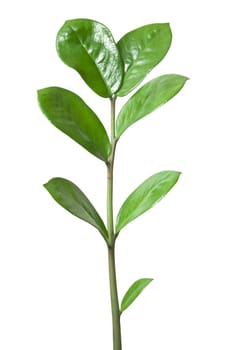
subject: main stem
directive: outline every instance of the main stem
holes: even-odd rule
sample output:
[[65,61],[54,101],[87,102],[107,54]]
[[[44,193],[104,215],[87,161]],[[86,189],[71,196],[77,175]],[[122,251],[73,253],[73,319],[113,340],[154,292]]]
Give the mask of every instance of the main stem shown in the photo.
[[113,338],[113,350],[122,350],[121,337],[120,312],[118,298],[117,283],[116,273],[115,258],[115,234],[114,229],[113,206],[113,173],[115,150],[117,141],[115,135],[115,106],[116,98],[112,98],[111,101],[111,154],[107,163],[107,222],[109,239],[108,248],[109,279],[110,283],[111,306],[112,314]]

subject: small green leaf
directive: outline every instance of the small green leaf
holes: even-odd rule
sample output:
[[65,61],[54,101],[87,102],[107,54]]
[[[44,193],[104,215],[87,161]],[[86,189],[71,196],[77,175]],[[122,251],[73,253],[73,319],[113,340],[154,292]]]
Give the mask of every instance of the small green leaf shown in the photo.
[[177,182],[179,177],[181,173],[174,171],[162,171],[150,177],[146,180],[133,192],[129,196],[123,204],[119,211],[116,221],[116,232],[118,233],[123,227],[136,218],[151,208],[165,196]]
[[107,161],[110,151],[110,144],[108,136],[104,127],[99,119],[96,115],[85,103],[81,98],[72,92],[59,87],[49,87],[38,91],[38,99],[41,110],[51,122],[56,127],[77,142],[92,154],[104,161]]
[[128,290],[123,298],[120,309],[121,311],[122,312],[128,308],[133,302],[141,293],[144,289],[153,279],[149,278],[142,278],[133,283],[131,287]]
[[116,123],[116,129],[117,137],[120,137],[125,130],[131,125],[140,119],[149,114],[159,107],[164,104],[177,94],[181,90],[185,83],[188,78],[180,75],[172,74],[164,75],[154,79],[147,83],[138,90],[127,102],[122,108],[118,116]]
[[101,218],[89,200],[81,190],[74,184],[70,181],[66,179],[62,178],[52,178],[48,183],[44,184],[44,186],[57,203],[61,205],[65,209],[71,213],[75,216],[85,221],[95,227],[101,233],[105,240],[107,240],[108,234],[105,226]]
[[102,97],[112,97],[113,94],[117,92],[121,84],[123,76],[123,70],[121,58],[115,42],[109,29],[99,22],[87,19],[76,19],[66,21],[57,34],[57,51],[63,62],[77,71],[92,90]]
[[120,89],[117,93],[118,96],[125,96],[137,86],[145,77],[164,57],[168,51],[171,44],[172,36],[170,27],[168,23],[161,24],[150,24],[136,29],[123,36],[117,44],[124,64],[124,76],[123,83]]

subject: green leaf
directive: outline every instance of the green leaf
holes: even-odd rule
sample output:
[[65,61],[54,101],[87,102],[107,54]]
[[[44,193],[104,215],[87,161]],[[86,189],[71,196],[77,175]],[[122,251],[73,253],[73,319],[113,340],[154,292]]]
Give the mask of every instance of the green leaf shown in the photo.
[[168,23],[161,24],[149,24],[132,31],[123,36],[117,44],[124,64],[124,76],[123,83],[120,89],[117,93],[118,96],[125,96],[137,86],[145,77],[164,57],[168,51],[171,44],[172,36],[170,27]]
[[174,171],[162,171],[150,177],[146,180],[133,192],[130,195],[123,204],[118,214],[116,221],[116,232],[118,233],[123,227],[136,218],[151,208],[165,196],[177,182],[179,177],[181,173]]
[[104,161],[107,160],[110,153],[110,144],[108,136],[104,127],[96,115],[85,103],[81,98],[72,92],[59,87],[49,87],[38,91],[38,98],[41,110],[51,122],[56,127],[77,142],[92,154]]
[[70,181],[66,179],[57,177],[52,179],[47,183],[44,186],[57,203],[61,205],[65,209],[71,213],[75,216],[85,221],[93,226],[98,229],[98,230],[107,241],[108,234],[105,226],[101,218],[89,200],[85,195],[75,184]]
[[75,19],[66,21],[57,34],[57,52],[64,63],[73,68],[78,72],[91,89],[95,91],[99,95],[103,97],[110,97],[117,92],[121,84],[123,76],[123,70],[121,58],[115,42],[111,33],[107,27],[100,23],[89,19]]
[[127,102],[122,108],[118,116],[116,123],[116,131],[117,137],[120,137],[125,130],[131,125],[140,119],[149,114],[159,107],[164,104],[177,94],[181,90],[185,83],[188,78],[180,75],[172,74],[164,75],[154,79],[147,83],[138,90]]
[[133,302],[141,293],[144,289],[153,279],[149,278],[142,278],[133,283],[124,296],[122,301],[120,310],[122,312],[128,308]]

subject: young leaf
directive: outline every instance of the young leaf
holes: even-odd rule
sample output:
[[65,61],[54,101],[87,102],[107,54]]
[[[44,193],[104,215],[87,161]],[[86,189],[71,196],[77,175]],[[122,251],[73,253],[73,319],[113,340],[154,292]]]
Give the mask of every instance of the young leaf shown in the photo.
[[153,279],[149,278],[142,278],[133,283],[131,287],[128,290],[123,298],[120,309],[121,313],[129,307],[133,302],[141,293],[144,289]]
[[124,64],[124,76],[123,83],[120,89],[117,93],[118,96],[125,96],[137,86],[145,77],[164,57],[168,51],[171,44],[172,36],[170,27],[168,23],[161,24],[149,24],[132,31],[123,36],[117,44]]
[[133,192],[129,196],[123,204],[119,211],[116,221],[116,232],[118,233],[123,227],[136,218],[151,208],[165,196],[177,182],[181,172],[171,171],[162,171],[150,177],[146,180]]
[[72,92],[59,87],[49,87],[38,91],[38,99],[41,110],[51,122],[51,123],[78,143],[91,153],[102,160],[106,161],[110,152],[110,144],[108,136],[104,127],[96,115],[85,103],[81,98]]
[[123,75],[123,69],[120,55],[115,42],[111,33],[107,27],[100,23],[89,19],[76,19],[66,21],[57,34],[57,52],[64,63],[73,68],[78,72],[91,89],[95,91],[99,95],[103,97],[112,97],[113,94],[117,92],[121,84]]
[[168,101],[173,97],[181,90],[185,83],[188,78],[180,75],[172,74],[164,75],[154,79],[147,83],[138,90],[127,102],[122,108],[118,116],[116,123],[116,131],[117,137],[120,137],[125,130],[131,125],[140,119],[149,114],[162,105]]
[[66,179],[62,178],[52,178],[48,183],[44,184],[44,186],[57,203],[61,205],[65,209],[71,213],[75,216],[85,221],[93,226],[98,229],[98,230],[107,241],[108,234],[105,226],[101,218],[91,203],[82,191],[74,184],[70,181]]

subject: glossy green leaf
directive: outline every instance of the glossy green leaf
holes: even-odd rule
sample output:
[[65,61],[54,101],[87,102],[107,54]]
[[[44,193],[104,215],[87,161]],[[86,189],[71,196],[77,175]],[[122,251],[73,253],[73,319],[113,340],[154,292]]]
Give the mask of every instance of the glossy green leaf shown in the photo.
[[81,98],[72,92],[59,87],[49,87],[38,91],[38,99],[41,110],[51,122],[51,123],[78,143],[91,153],[102,160],[106,161],[110,152],[110,144],[108,136],[104,127],[96,115],[85,103]]
[[121,84],[123,76],[123,68],[121,58],[115,42],[111,33],[107,27],[100,23],[89,19],[75,19],[66,21],[57,34],[57,52],[64,63],[73,68],[78,72],[91,89],[92,89],[99,95],[103,97],[110,97],[117,92]]
[[52,178],[48,183],[44,184],[44,186],[57,203],[61,205],[65,209],[71,213],[75,216],[85,221],[93,226],[98,229],[104,238],[107,239],[108,235],[106,228],[101,218],[89,200],[81,190],[74,184],[70,181],[66,179],[62,178]]
[[116,232],[118,233],[123,227],[136,218],[151,208],[165,196],[177,182],[179,177],[181,173],[174,171],[162,171],[150,177],[146,180],[137,188],[129,196],[123,204],[118,214],[116,221]]
[[161,24],[149,24],[132,31],[123,36],[117,44],[124,64],[124,76],[123,83],[120,89],[117,93],[118,96],[125,96],[137,86],[145,77],[164,57],[168,51],[171,44],[172,36],[170,27],[168,23]]
[[181,90],[185,83],[188,78],[180,75],[172,74],[164,75],[154,79],[147,83],[138,90],[127,102],[122,108],[118,116],[116,123],[116,131],[117,137],[120,137],[125,130],[131,125],[140,119],[149,114],[159,107],[164,104],[177,94]]
[[150,282],[154,280],[150,278],[142,278],[133,283],[124,296],[122,301],[120,310],[122,312],[128,308],[133,302],[141,293]]

